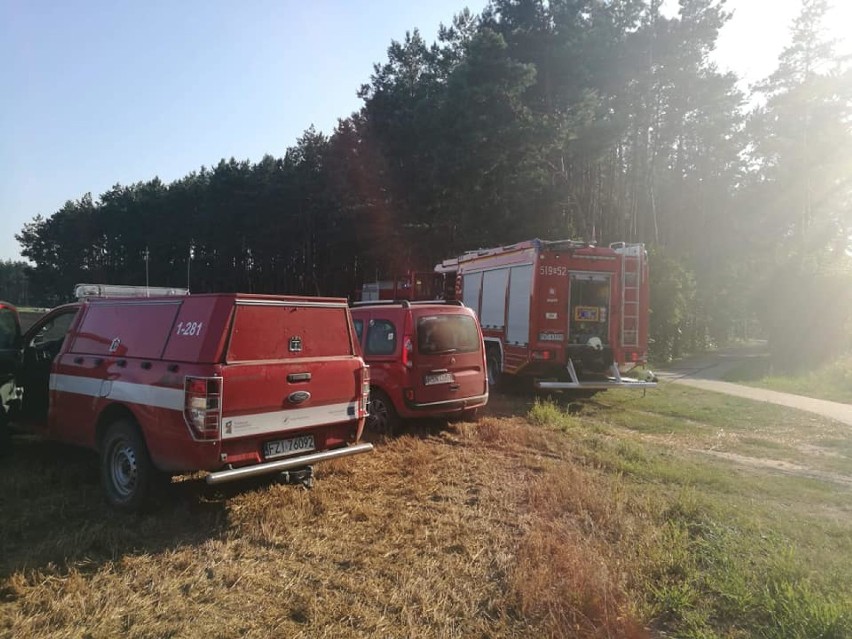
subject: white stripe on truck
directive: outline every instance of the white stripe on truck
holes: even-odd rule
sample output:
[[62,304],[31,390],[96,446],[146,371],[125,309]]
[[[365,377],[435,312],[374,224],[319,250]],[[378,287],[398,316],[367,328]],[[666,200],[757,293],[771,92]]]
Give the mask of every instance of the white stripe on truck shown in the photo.
[[222,438],[226,439],[298,429],[333,423],[357,420],[357,405],[353,402],[302,408],[248,415],[222,417]]
[[[226,439],[305,428],[326,424],[357,420],[357,404],[352,402],[334,404],[247,415],[227,416],[222,418],[222,438]],[[183,389],[178,389],[70,375],[52,374],[49,381],[51,390],[138,404],[183,412],[185,398]]]
[[56,374],[51,374],[50,379],[50,389],[57,391],[83,395],[87,396],[108,398],[112,400],[138,404],[171,410],[182,411],[184,407],[184,390],[180,389],[160,387],[144,384],[105,380],[80,376]]

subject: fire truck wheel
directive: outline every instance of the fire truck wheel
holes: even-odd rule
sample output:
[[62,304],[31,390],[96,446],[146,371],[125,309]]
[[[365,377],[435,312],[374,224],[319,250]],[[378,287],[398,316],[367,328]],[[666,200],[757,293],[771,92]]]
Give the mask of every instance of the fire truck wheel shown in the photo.
[[366,428],[372,433],[376,435],[388,437],[393,436],[399,425],[399,417],[390,399],[383,391],[372,388],[370,394],[370,402],[369,415],[367,419]]
[[123,511],[138,511],[148,504],[158,472],[151,462],[144,440],[136,424],[127,419],[120,419],[109,426],[105,435],[101,449],[101,476],[107,501],[112,506]]
[[486,362],[487,366],[487,375],[489,388],[496,388],[499,384],[501,373],[498,355],[492,351],[488,353]]

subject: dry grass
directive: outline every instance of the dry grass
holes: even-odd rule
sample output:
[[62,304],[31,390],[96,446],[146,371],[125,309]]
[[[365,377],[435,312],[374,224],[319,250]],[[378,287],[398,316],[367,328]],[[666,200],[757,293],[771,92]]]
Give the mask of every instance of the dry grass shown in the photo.
[[321,465],[313,491],[264,481],[213,492],[194,479],[174,484],[160,510],[146,516],[120,516],[101,506],[94,460],[86,454],[22,439],[0,478],[0,637],[345,637],[645,636],[625,589],[624,571],[617,561],[623,502],[609,504],[611,488],[570,467],[568,444],[557,432],[531,428],[524,420],[486,417],[476,424],[462,423],[443,429],[426,427],[380,445],[374,454]]
[[[775,559],[777,534],[764,535],[767,519],[743,523],[722,514],[724,504],[755,489],[770,503],[778,484],[731,474],[727,466],[674,457],[667,447],[650,448],[614,430],[616,414],[649,433],[659,433],[674,415],[696,410],[696,398],[672,395],[652,417],[590,405],[576,418],[559,409],[519,398],[495,397],[488,415],[476,423],[416,427],[400,437],[380,442],[375,453],[318,466],[316,486],[310,491],[265,480],[213,490],[191,477],[174,483],[160,508],[149,515],[120,516],[102,505],[95,461],[90,454],[19,438],[15,455],[0,464],[0,638],[39,637],[572,637],[637,639],[659,635],[659,628],[684,637],[745,637],[751,624],[777,624],[767,637],[814,637],[810,628],[838,627],[819,636],[844,636],[844,602],[825,599],[822,583],[798,576],[803,566]],[[843,510],[849,501],[836,496],[836,489],[791,486],[783,494],[786,506],[811,503],[817,495]],[[814,531],[813,548],[841,527],[815,519],[802,525]],[[764,583],[789,594],[776,597]],[[786,606],[786,617],[771,606]]]

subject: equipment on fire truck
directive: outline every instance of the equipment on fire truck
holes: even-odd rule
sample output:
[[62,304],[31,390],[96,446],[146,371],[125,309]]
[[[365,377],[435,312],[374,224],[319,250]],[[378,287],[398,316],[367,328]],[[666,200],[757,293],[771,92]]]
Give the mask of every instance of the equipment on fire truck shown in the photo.
[[432,272],[416,271],[408,271],[404,276],[386,280],[377,280],[373,282],[365,282],[356,295],[357,299],[363,302],[413,300],[423,300],[436,299],[443,296],[438,293],[439,289],[435,283],[443,280]]

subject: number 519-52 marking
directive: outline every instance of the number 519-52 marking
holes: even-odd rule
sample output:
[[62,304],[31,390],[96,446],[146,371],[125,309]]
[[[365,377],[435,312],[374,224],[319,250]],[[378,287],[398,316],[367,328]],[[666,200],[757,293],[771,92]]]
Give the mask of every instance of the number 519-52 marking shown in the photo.
[[176,335],[187,336],[200,336],[203,326],[203,322],[181,322],[177,324]]

